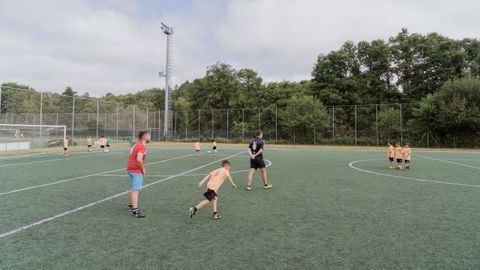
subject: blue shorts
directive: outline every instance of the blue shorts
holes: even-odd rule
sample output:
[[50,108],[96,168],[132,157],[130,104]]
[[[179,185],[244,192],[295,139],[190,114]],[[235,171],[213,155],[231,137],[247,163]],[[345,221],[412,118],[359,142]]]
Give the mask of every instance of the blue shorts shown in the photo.
[[142,185],[144,176],[143,174],[137,173],[128,172],[128,175],[129,177],[132,181],[132,190],[135,191],[139,191],[142,189]]

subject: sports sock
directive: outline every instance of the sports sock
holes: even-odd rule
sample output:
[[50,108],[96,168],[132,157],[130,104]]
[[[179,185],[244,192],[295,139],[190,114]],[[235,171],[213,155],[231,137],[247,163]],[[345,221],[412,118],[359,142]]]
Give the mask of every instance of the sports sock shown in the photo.
[[194,213],[197,212],[198,209],[195,207],[193,209]]

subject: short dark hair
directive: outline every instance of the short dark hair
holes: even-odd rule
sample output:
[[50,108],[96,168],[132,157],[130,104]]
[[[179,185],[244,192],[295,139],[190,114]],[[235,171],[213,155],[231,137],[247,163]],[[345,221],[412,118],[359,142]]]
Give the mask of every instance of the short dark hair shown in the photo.
[[231,165],[229,161],[227,160],[223,160],[222,163],[222,167],[223,167],[228,164],[229,165]]
[[256,136],[260,136],[262,133],[263,135],[263,131],[260,129],[259,128],[256,132]]
[[143,136],[150,133],[150,131],[146,130],[141,130],[140,132],[139,130],[138,137],[140,139],[142,139]]

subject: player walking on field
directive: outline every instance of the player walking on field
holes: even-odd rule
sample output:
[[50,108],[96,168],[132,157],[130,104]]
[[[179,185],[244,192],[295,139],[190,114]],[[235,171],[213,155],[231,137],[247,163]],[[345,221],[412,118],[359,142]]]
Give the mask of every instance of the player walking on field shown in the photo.
[[105,148],[106,142],[105,137],[102,135],[99,139],[98,143],[99,142],[101,152],[105,152]]
[[195,207],[191,207],[189,212],[190,218],[193,218],[197,211],[206,205],[211,202],[213,207],[213,219],[217,219],[221,218],[217,208],[217,204],[218,200],[217,195],[218,190],[227,178],[230,182],[233,188],[237,188],[231,177],[229,172],[231,165],[228,160],[222,160],[222,168],[215,170],[211,172],[202,180],[198,183],[198,187],[201,187],[208,180],[207,188],[207,192],[203,194],[206,199],[205,199],[198,203]]
[[150,135],[149,131],[140,131],[138,135],[139,139],[135,145],[132,148],[129,155],[127,165],[127,171],[128,175],[131,180],[132,184],[131,190],[129,194],[129,203],[128,208],[132,213],[134,217],[139,218],[144,218],[145,216],[138,207],[138,201],[139,191],[141,191],[142,187],[143,180],[145,172],[145,163],[147,150],[146,149],[146,144],[150,142]]
[[197,154],[200,154],[201,146],[200,142],[198,141],[200,140],[196,140],[195,145],[194,143],[195,151]]
[[394,153],[394,149],[393,145],[389,142],[388,143],[388,157],[390,164],[390,169],[394,169],[395,168],[394,165],[394,159],[395,155]]
[[64,138],[63,143],[63,147],[65,157],[66,156],[68,156],[68,149],[69,141],[69,137],[65,137],[67,138]]
[[91,136],[89,135],[87,138],[87,146],[88,152],[91,152],[92,150],[93,140]]
[[262,178],[264,189],[268,189],[272,188],[272,185],[268,183],[265,163],[263,159],[264,146],[263,135],[263,131],[259,129],[256,133],[256,137],[252,139],[250,143],[248,148],[248,152],[250,157],[250,168],[248,174],[247,192],[252,190],[252,185],[253,175],[256,169],[261,169]]
[[410,168],[411,152],[410,144],[407,143],[405,146],[404,151],[404,159],[406,168],[405,169],[409,170]]
[[396,152],[395,156],[397,163],[397,169],[402,169],[403,154],[403,150],[400,144],[400,143],[397,142],[396,145]]

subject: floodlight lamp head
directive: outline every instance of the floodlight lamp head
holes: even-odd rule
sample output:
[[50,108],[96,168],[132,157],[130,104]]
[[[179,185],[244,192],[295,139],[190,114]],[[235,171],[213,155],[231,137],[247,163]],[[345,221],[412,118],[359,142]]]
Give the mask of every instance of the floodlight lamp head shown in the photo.
[[161,24],[161,28],[166,35],[172,35],[173,33],[173,28],[169,26],[162,22]]

